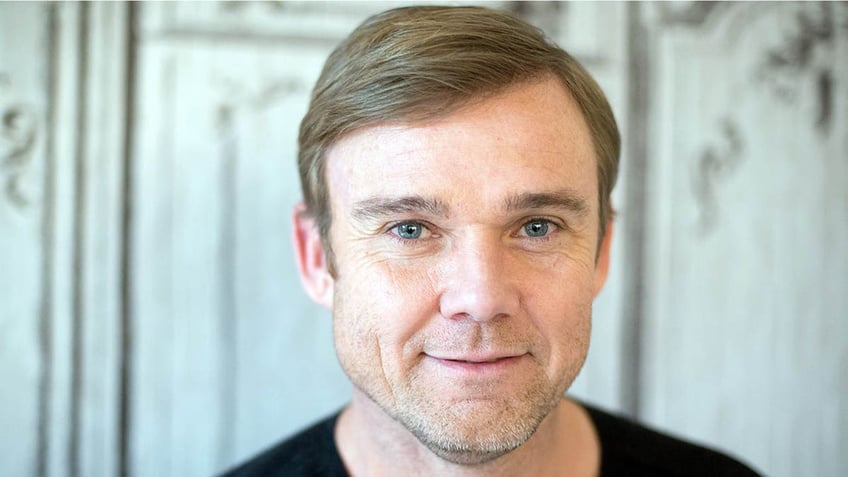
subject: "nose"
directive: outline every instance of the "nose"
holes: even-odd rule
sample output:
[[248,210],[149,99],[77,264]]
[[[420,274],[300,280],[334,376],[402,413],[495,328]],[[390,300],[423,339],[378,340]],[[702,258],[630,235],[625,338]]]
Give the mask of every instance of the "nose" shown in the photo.
[[457,245],[451,252],[443,269],[443,287],[439,302],[441,315],[450,319],[471,319],[478,322],[483,322],[514,315],[520,307],[520,296],[517,284],[520,277],[517,276],[513,259],[505,245],[498,240],[484,237],[475,237]]

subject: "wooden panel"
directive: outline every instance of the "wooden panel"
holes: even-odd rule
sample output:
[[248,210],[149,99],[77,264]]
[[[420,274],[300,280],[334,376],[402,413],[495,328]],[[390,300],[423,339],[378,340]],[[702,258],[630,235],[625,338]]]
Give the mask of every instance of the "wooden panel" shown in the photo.
[[78,198],[76,231],[78,244],[75,266],[79,267],[76,286],[75,326],[78,337],[78,349],[75,356],[79,369],[75,376],[78,452],[76,460],[78,475],[91,476],[113,476],[121,467],[121,367],[123,339],[122,302],[123,272],[122,268],[124,204],[124,159],[128,21],[126,4],[116,3],[82,5],[80,77],[81,82],[79,128],[79,156],[77,170]]
[[[217,2],[211,5],[198,5],[192,2],[175,2],[147,9],[141,24],[142,30],[146,36],[200,36],[227,39],[238,42],[308,41],[332,44],[345,36],[367,17],[387,9],[415,3],[407,1],[282,1],[254,2]],[[452,2],[456,4],[488,4],[493,7],[509,7],[512,2],[496,1],[466,1]]]
[[309,90],[328,51],[326,46],[271,44],[246,49],[237,44],[201,39],[167,44],[154,41],[141,46],[137,137],[134,158],[137,176],[134,269],[138,277],[134,288],[136,349],[133,439],[134,468],[142,475],[209,475],[228,466],[337,407],[349,397],[349,390],[332,353],[329,315],[313,306],[301,291],[291,253],[289,220],[292,207],[299,197],[295,160],[297,122],[304,112]]
[[293,1],[289,2],[221,2],[214,5],[199,7],[189,2],[175,2],[162,8],[150,9],[146,16],[149,20],[144,23],[146,32],[191,32],[220,37],[234,36],[241,37],[247,36],[254,39],[283,38],[308,38],[324,42],[329,38],[342,38],[366,16],[405,3],[396,1],[368,2],[357,1],[343,2],[313,2]]
[[4,190],[0,197],[0,257],[0,289],[6,290],[0,310],[0,351],[4,381],[2,426],[17,431],[5,434],[1,447],[3,470],[14,475],[113,475],[117,469],[119,434],[119,340],[121,322],[119,308],[123,147],[123,82],[125,46],[120,40],[127,28],[119,13],[126,9],[117,4],[93,6],[15,3],[2,5],[0,44],[0,172]]
[[78,181],[76,177],[78,165],[80,133],[82,129],[79,123],[80,109],[81,9],[77,3],[53,4],[48,17],[53,33],[50,43],[51,72],[48,77],[51,100],[49,120],[50,129],[48,181],[46,185],[46,203],[50,214],[46,221],[45,236],[49,243],[47,250],[50,276],[44,299],[46,320],[49,324],[49,377],[47,387],[49,400],[45,430],[46,444],[41,457],[46,473],[39,469],[38,475],[64,476],[78,474],[80,439],[78,420],[79,399],[72,399],[76,388],[73,384],[80,365],[73,360],[73,348],[78,345],[78,334],[74,325],[76,294],[80,268],[74,266],[78,250],[76,237]]
[[704,15],[686,15],[660,7],[653,27],[656,36],[651,147],[649,262],[649,308],[646,315],[643,414],[650,422],[738,453],[769,475],[847,475],[848,410],[844,398],[848,391],[848,232],[848,28],[845,4],[725,4]]
[[0,310],[0,371],[3,377],[3,390],[0,396],[0,446],[4,472],[13,475],[32,475],[43,465],[38,456],[44,445],[46,404],[46,348],[42,301],[45,285],[44,226],[45,210],[44,191],[46,162],[47,70],[48,25],[45,6],[37,4],[8,3],[0,5],[0,289],[3,295]]

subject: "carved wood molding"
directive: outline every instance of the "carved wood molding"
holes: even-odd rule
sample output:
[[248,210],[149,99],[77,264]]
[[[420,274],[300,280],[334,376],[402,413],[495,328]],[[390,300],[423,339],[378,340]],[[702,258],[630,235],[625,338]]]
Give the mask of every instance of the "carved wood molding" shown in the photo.
[[309,88],[302,79],[294,77],[287,77],[267,81],[258,88],[250,88],[233,78],[220,78],[217,83],[220,98],[219,103],[219,109],[238,109],[245,108],[253,110],[259,110],[267,108],[293,94],[305,93]]
[[3,177],[3,194],[11,203],[20,208],[24,207],[30,203],[21,188],[21,178],[32,158],[34,147],[38,133],[36,115],[31,107],[25,103],[17,101],[12,97],[12,83],[10,74],[0,71],[0,173]]
[[690,168],[691,189],[698,207],[698,215],[696,227],[696,234],[702,237],[709,235],[715,228],[719,220],[718,191],[720,184],[732,175],[744,160],[745,143],[737,123],[730,117],[724,117],[719,123],[720,132],[717,138],[705,145]]
[[[766,96],[757,100],[769,102],[774,97],[778,113],[781,105],[790,107],[789,111],[808,110],[797,105],[809,105],[812,113],[799,118],[799,126],[818,133],[823,140],[827,140],[835,129],[832,125],[835,111],[845,105],[838,104],[837,91],[848,78],[848,71],[839,55],[848,40],[848,3],[810,3],[781,5],[745,5],[752,17],[768,22],[767,28],[781,28],[777,40],[764,40],[758,45],[754,45],[751,59],[736,76],[754,93],[760,88]],[[729,104],[717,123],[716,133],[708,137],[689,165],[691,190],[698,212],[695,234],[700,237],[708,236],[718,225],[720,212],[717,190],[733,173],[744,160],[745,144],[756,139],[746,138],[739,125],[746,123],[734,105]],[[739,22],[738,28],[752,29],[740,41],[757,37],[752,31],[757,27],[749,22]],[[729,15],[736,10],[728,9]]]
[[806,90],[814,90],[816,106],[815,117],[810,118],[813,127],[826,136],[830,133],[835,102],[834,93],[836,83],[846,79],[837,75],[836,66],[840,61],[837,56],[837,41],[848,41],[848,3],[804,3],[796,5],[791,27],[784,29],[780,42],[766,47],[755,69],[754,77],[758,83],[765,85],[776,99],[785,104],[793,105]]
[[685,25],[693,27],[701,27],[712,14],[716,11],[723,7],[722,2],[702,1],[676,1],[674,2],[662,2],[657,5],[660,22],[664,25]]
[[540,28],[551,38],[559,38],[563,33],[563,26],[565,22],[563,20],[568,13],[569,6],[567,2],[537,2],[511,1],[504,5],[504,8]]

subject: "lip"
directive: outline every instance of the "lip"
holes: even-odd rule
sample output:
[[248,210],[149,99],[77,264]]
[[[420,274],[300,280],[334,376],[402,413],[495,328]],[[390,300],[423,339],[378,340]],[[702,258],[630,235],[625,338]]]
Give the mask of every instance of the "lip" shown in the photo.
[[507,371],[511,368],[519,364],[526,356],[526,354],[516,355],[507,355],[465,356],[448,358],[428,355],[426,356],[441,368],[465,374],[480,375],[496,374]]

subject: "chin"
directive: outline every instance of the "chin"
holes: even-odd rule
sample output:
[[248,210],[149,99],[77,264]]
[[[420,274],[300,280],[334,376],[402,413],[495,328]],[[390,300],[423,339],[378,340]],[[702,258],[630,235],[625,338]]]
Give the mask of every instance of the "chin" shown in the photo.
[[444,460],[455,464],[471,466],[483,464],[494,460],[516,449],[526,442],[536,431],[543,420],[556,405],[536,402],[537,406],[523,406],[520,410],[509,405],[481,410],[480,403],[459,403],[447,411],[437,413],[427,412],[401,412],[395,418],[416,437],[418,441],[436,455]]
[[480,465],[495,460],[519,447],[533,434],[531,432],[526,435],[505,437],[496,435],[492,435],[481,441],[470,441],[461,439],[452,439],[441,436],[426,435],[422,433],[416,434],[417,439],[434,454],[444,460],[455,464],[469,466]]

